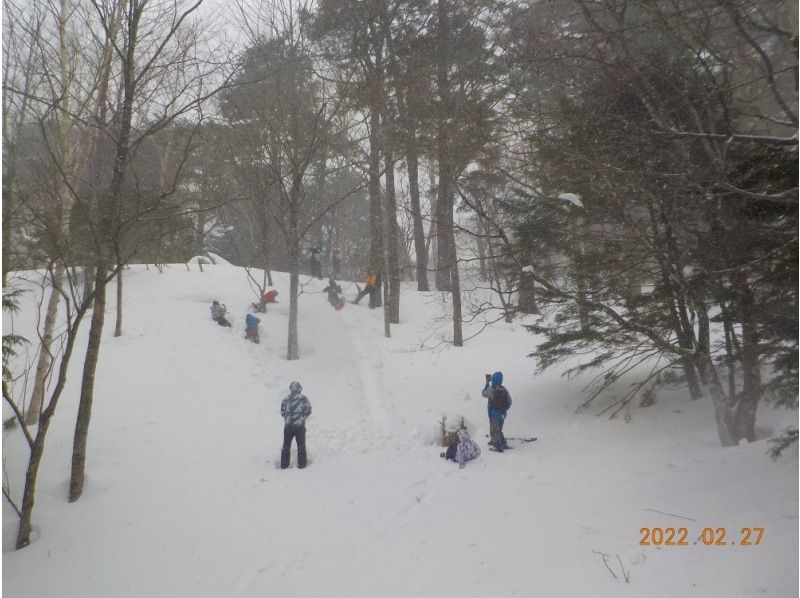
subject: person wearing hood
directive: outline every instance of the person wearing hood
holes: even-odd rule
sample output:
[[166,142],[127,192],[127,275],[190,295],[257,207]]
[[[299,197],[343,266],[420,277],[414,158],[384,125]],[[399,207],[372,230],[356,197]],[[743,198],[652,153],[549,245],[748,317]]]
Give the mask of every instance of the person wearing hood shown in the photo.
[[490,426],[490,444],[496,451],[501,452],[508,447],[507,441],[503,434],[503,427],[507,412],[511,406],[512,402],[510,395],[507,390],[503,385],[503,375],[501,371],[497,371],[492,374],[486,374],[486,383],[481,395],[488,399],[487,407]]
[[323,250],[319,243],[317,243],[310,249],[310,263],[311,275],[321,280],[323,278],[321,269]]
[[256,344],[260,343],[259,332],[259,324],[261,320],[257,317],[251,314],[247,314],[245,320],[246,327],[245,332],[245,339],[249,340]]
[[281,470],[289,467],[292,439],[296,440],[298,453],[297,462],[298,468],[305,468],[307,463],[305,436],[306,432],[305,421],[311,414],[312,410],[310,402],[306,396],[302,394],[302,385],[294,380],[290,385],[290,394],[283,399],[281,406],[281,414],[285,419],[284,436],[284,441],[281,453]]
[[459,468],[464,468],[467,461],[475,459],[480,456],[480,448],[471,438],[466,428],[460,428],[458,431],[458,440],[454,445],[450,446],[446,452],[440,455],[445,458],[459,463]]

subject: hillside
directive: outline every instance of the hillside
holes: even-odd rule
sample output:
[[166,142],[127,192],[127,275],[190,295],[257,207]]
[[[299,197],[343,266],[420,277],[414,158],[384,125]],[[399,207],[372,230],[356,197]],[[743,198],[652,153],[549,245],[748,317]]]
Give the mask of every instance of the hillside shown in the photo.
[[[351,305],[335,313],[321,292],[323,281],[309,281],[300,298],[300,361],[287,362],[288,276],[276,274],[280,302],[262,316],[260,345],[243,340],[243,321],[252,296],[243,269],[225,265],[208,267],[204,273],[175,264],[162,273],[136,265],[125,271],[124,336],[113,339],[113,326],[107,322],[98,372],[84,496],[74,505],[66,501],[81,362],[74,360],[67,390],[55,417],[39,479],[33,544],[15,552],[16,516],[3,502],[3,592],[10,597],[397,596],[792,596],[798,587],[798,465],[796,448],[772,462],[766,440],[725,450],[717,443],[710,400],[691,402],[683,393],[663,394],[651,408],[636,409],[631,423],[595,417],[596,410],[575,414],[585,381],[563,379],[555,369],[538,376],[529,354],[537,341],[517,322],[495,324],[457,350],[437,343],[449,330],[436,293],[402,292],[402,322],[384,339],[382,311]],[[308,423],[309,468],[276,469],[284,427],[278,408],[291,380],[299,380],[314,408]],[[486,401],[480,396],[485,372],[502,370],[514,402],[504,429],[508,437],[538,436],[538,442],[518,443],[503,455],[486,450]],[[438,457],[437,426],[442,414],[463,416],[484,451],[463,469]],[[4,458],[13,496],[20,496],[27,454],[19,428],[4,433]],[[688,546],[640,546],[643,527],[687,527]],[[15,332],[34,338],[36,295],[29,292],[12,324]],[[758,422],[766,437],[798,417],[763,405]],[[209,319],[209,303],[216,298],[227,304],[234,327],[220,328]],[[725,546],[694,544],[705,528],[728,528]],[[742,527],[766,529],[759,546],[739,546]],[[355,285],[343,283],[348,299],[354,296]]]

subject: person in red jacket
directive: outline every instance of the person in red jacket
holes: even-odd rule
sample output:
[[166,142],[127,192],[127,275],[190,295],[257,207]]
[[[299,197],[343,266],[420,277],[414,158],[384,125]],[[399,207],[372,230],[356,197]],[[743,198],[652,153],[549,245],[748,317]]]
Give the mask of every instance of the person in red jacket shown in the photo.
[[262,296],[260,301],[252,304],[254,311],[261,313],[266,313],[266,304],[271,303],[277,303],[276,298],[278,294],[278,290],[272,289],[265,292]]

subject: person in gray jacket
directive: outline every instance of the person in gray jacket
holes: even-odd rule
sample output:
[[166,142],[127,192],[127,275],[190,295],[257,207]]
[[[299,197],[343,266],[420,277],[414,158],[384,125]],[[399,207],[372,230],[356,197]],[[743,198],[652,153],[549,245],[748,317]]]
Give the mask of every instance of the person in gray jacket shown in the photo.
[[307,463],[305,436],[305,419],[311,415],[312,410],[310,402],[306,396],[302,394],[302,385],[294,380],[290,385],[290,394],[282,400],[281,413],[285,420],[284,435],[284,441],[281,453],[281,470],[289,467],[292,440],[296,439],[298,455],[297,462],[299,468],[305,468]]

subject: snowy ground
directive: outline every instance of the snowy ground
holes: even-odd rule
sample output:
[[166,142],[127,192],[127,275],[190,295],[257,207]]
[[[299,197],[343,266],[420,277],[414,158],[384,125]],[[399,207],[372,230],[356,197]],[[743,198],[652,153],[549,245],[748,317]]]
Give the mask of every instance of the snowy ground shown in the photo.
[[[692,402],[680,395],[662,396],[652,408],[635,410],[632,424],[573,412],[582,399],[580,382],[567,382],[554,371],[535,377],[529,353],[536,341],[519,323],[495,325],[460,349],[418,350],[422,338],[435,345],[440,308],[435,293],[419,294],[409,285],[402,298],[403,323],[385,340],[381,311],[350,305],[335,313],[321,293],[322,280],[309,283],[300,299],[300,361],[285,360],[288,303],[274,305],[262,319],[262,343],[256,346],[243,340],[243,320],[252,296],[242,269],[221,265],[198,270],[173,265],[162,274],[136,266],[126,272],[124,336],[113,339],[113,292],[98,371],[84,495],[76,504],[66,503],[67,485],[81,361],[77,359],[51,431],[38,486],[34,542],[23,551],[12,551],[17,518],[5,502],[3,509],[3,593],[11,597],[435,596],[794,596],[798,588],[798,465],[796,448],[776,462],[768,459],[766,441],[725,450],[717,445],[710,401]],[[309,468],[275,469],[283,434],[279,405],[293,378],[300,381],[315,410],[308,422]],[[484,373],[503,369],[514,403],[506,425],[506,436],[538,436],[539,440],[500,454],[485,450],[485,400],[480,397]],[[438,458],[437,423],[443,413],[464,416],[485,451],[464,469]],[[13,494],[20,496],[26,456],[19,429],[4,434],[4,458]],[[688,527],[688,546],[640,546],[643,527]],[[767,435],[798,419],[795,414],[762,409],[759,424]],[[209,320],[208,304],[216,297],[227,304],[235,327],[222,329]],[[34,337],[33,295],[14,322],[14,331]],[[725,546],[694,545],[704,527],[728,529]],[[741,527],[765,528],[760,546],[739,546]],[[275,285],[287,301],[288,278],[278,274]],[[356,288],[343,284],[351,299]]]

